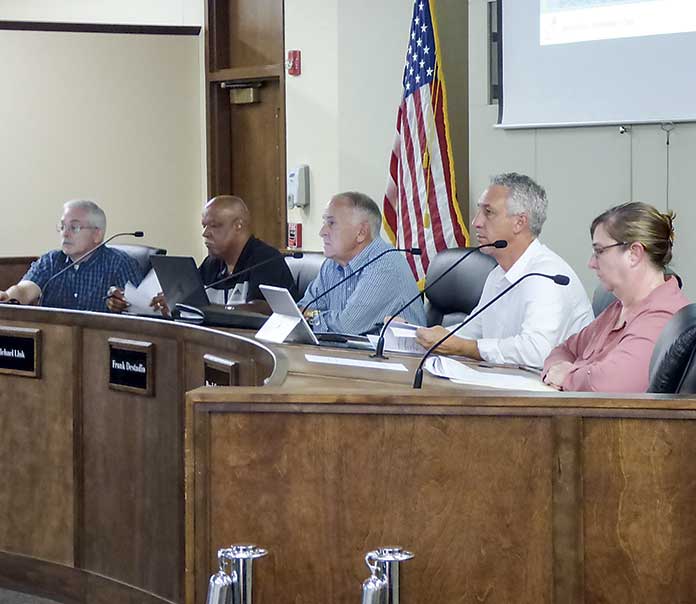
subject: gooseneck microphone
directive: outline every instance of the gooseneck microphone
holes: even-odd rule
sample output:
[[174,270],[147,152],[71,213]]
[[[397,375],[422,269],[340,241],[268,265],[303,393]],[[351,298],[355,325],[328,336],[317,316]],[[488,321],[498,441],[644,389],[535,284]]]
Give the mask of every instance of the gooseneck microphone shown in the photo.
[[479,315],[521,282],[527,278],[534,276],[543,277],[554,281],[556,284],[565,286],[569,284],[570,280],[568,276],[560,274],[552,275],[536,272],[532,272],[524,275],[517,280],[497,295],[477,311],[468,317],[455,328],[439,340],[428,349],[422,357],[415,372],[412,388],[416,389],[420,389],[422,385],[423,375],[423,365],[434,349],[435,349],[456,333],[460,329]]
[[[273,256],[251,266],[228,275],[212,283],[204,286],[205,290],[212,288],[225,282],[252,271],[268,263],[279,260],[278,256]],[[290,257],[299,259],[303,257],[303,252],[290,252],[281,254],[281,258]]]
[[40,306],[44,297],[49,284],[71,268],[73,268],[91,256],[115,238],[123,236],[132,236],[137,238],[141,238],[145,235],[143,231],[136,231],[134,232],[122,232],[114,234],[81,256],[70,264],[48,279],[41,290],[37,303]]
[[339,281],[338,282],[310,300],[301,310],[303,314],[310,306],[336,288],[360,273],[367,267],[378,260],[385,255],[392,252],[403,252],[415,255],[420,255],[421,251],[420,248],[391,248],[382,252]]
[[499,249],[507,247],[508,243],[504,240],[498,240],[494,242],[477,246],[458,259],[440,275],[434,280],[426,286],[422,292],[415,296],[400,308],[390,317],[384,325],[380,333],[375,352],[370,356],[373,358],[388,358],[383,355],[385,341],[385,335],[389,326],[393,320],[397,317],[408,307],[417,300],[439,281],[443,278],[457,266],[476,251],[486,247],[493,247]]

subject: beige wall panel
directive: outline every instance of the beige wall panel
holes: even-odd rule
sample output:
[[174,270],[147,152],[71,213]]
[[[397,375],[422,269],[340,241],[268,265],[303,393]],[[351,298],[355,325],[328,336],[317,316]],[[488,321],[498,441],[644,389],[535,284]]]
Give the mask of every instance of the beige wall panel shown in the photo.
[[[696,256],[696,240],[693,236],[693,229],[696,224],[696,194],[693,182],[696,165],[696,124],[679,124],[671,134],[670,141],[669,201],[667,206],[675,212],[677,216],[675,224],[676,236],[673,268],[683,277],[685,293],[690,300],[696,300],[696,268],[693,261]],[[665,149],[663,136],[659,163],[665,164]]]
[[203,0],[149,0],[145,3],[141,0],[62,0],[58,3],[54,0],[3,0],[0,4],[0,19],[51,22],[143,24],[164,25],[201,25],[203,21]]
[[0,77],[6,84],[0,102],[0,114],[10,116],[3,125],[4,144],[0,150],[0,161],[5,203],[5,235],[0,255],[36,255],[59,244],[54,226],[60,215],[62,202],[72,198],[95,199],[108,212],[110,233],[140,229],[147,233],[144,242],[167,247],[171,253],[191,253],[200,251],[198,228],[200,206],[204,196],[201,185],[201,143],[200,124],[199,39],[194,36],[165,36],[13,31],[1,31],[0,52],[7,58],[0,67]]
[[589,234],[589,227],[593,218],[609,207],[627,201],[629,193],[629,171],[625,168],[628,164],[630,140],[618,134],[618,129],[613,127],[600,128],[550,129],[537,131],[537,168],[536,175],[540,184],[546,188],[549,199],[548,217],[541,237],[543,241],[570,263],[582,281],[590,297],[597,283],[594,273],[587,267],[591,246]]

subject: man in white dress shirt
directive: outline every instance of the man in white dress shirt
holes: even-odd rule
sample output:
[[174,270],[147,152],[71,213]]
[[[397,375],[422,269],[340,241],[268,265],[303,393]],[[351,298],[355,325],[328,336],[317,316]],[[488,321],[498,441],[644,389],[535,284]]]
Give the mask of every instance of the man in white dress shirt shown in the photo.
[[[480,245],[502,239],[509,243],[503,250],[491,247],[480,250],[496,258],[498,265],[487,277],[480,301],[472,314],[523,275],[533,272],[567,275],[570,279],[568,286],[561,286],[544,277],[528,277],[459,331],[436,350],[441,353],[462,355],[481,360],[541,368],[545,359],[553,348],[594,320],[591,305],[579,278],[566,262],[538,240],[544,222],[548,203],[545,190],[529,177],[514,172],[494,177],[478,203],[478,211],[472,223]],[[422,346],[429,347],[448,332],[444,327],[418,328],[417,337]]]

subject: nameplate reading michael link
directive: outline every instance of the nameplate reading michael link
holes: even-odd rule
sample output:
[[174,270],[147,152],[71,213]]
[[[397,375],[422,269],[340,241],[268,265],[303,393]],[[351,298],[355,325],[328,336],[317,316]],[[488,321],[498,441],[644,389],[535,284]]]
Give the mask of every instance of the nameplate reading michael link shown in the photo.
[[114,338],[109,338],[109,389],[118,390],[149,396],[154,396],[154,371],[153,367],[154,345],[148,342]]
[[0,373],[35,378],[40,378],[41,338],[41,330],[33,328],[23,328],[7,326],[0,326]]

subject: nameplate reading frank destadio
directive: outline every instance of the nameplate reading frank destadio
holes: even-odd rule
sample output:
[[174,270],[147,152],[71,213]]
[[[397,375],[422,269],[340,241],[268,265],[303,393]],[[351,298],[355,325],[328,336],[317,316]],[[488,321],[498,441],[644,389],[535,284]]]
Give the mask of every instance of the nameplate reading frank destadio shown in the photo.
[[154,367],[153,363],[154,347],[153,343],[124,339],[108,338],[109,350],[109,389],[118,390],[149,396],[154,396]]
[[0,326],[0,373],[35,378],[40,378],[41,338],[41,329],[4,326]]

